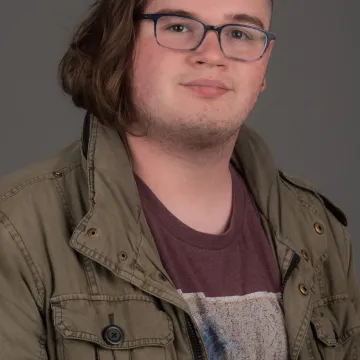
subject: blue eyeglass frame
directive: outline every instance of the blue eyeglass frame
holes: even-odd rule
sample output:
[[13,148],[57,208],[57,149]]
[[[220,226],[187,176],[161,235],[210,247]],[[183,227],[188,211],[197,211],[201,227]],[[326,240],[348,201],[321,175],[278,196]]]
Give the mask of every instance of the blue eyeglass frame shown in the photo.
[[[217,32],[219,45],[224,55],[229,58],[249,62],[258,61],[263,57],[267,50],[272,40],[276,40],[276,34],[254,26],[242,24],[225,24],[221,26],[208,25],[200,20],[190,16],[173,14],[174,13],[161,13],[151,14],[142,14],[137,17],[138,20],[152,20],[154,23],[154,30],[155,38],[157,42],[160,46],[176,50],[181,50],[165,46],[159,43],[157,35],[157,23],[160,18],[166,16],[170,16],[189,19],[197,22],[201,24],[204,28],[204,32],[202,37],[198,44],[194,47],[186,50],[187,51],[193,51],[197,49],[202,43],[207,35],[208,31],[213,31]],[[249,60],[228,56],[224,51],[222,47],[221,40],[221,32],[224,28],[229,26],[239,26],[256,30],[262,32],[266,37],[266,43],[263,50],[261,55],[253,60]]]

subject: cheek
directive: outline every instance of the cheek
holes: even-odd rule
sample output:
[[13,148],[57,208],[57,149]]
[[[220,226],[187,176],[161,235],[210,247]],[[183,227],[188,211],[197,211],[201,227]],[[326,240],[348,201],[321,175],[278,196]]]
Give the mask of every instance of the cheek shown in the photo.
[[143,94],[146,96],[154,92],[161,82],[161,80],[164,76],[166,67],[164,63],[162,52],[158,45],[149,39],[148,41],[139,42],[136,51],[133,70],[133,85],[138,95]]
[[263,62],[255,62],[257,63],[238,64],[242,67],[237,73],[239,74],[238,79],[239,79],[238,83],[241,90],[248,90],[250,93],[257,92],[261,86],[263,82],[265,76],[266,68],[266,64]]

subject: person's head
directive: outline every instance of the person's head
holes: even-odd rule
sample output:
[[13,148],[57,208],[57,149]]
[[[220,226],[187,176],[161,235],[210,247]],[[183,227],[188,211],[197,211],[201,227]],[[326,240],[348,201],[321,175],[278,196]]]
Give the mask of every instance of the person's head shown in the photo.
[[[60,76],[64,90],[71,95],[74,103],[92,113],[109,126],[122,127],[130,131],[135,123],[150,124],[149,134],[170,138],[175,141],[177,137],[193,143],[194,147],[198,141],[207,147],[213,142],[227,138],[238,130],[253,108],[260,92],[265,89],[265,75],[274,39],[271,34],[253,29],[269,30],[272,10],[272,0],[184,0],[98,0],[93,6],[90,16],[82,23],[60,65]],[[210,30],[203,39],[204,28],[202,24],[220,26],[227,24],[245,25],[245,27],[224,27],[220,35]],[[219,89],[200,87],[207,81],[217,81],[229,90],[222,93]],[[141,18],[142,14],[161,14],[169,15]],[[198,86],[185,86],[195,82]],[[191,20],[186,15],[196,19]],[[186,17],[173,17],[178,15]]]

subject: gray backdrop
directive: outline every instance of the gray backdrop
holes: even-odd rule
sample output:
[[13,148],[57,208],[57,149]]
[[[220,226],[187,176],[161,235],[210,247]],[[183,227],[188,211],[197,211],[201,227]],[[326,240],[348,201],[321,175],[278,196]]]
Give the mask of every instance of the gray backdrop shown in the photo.
[[[294,175],[308,179],[348,214],[358,270],[360,270],[360,210],[359,193],[360,175],[359,166],[360,146],[358,141],[360,116],[358,95],[360,54],[360,46],[358,38],[358,14],[360,10],[360,2],[356,0],[334,0],[286,1],[276,0],[272,30],[278,35],[268,74],[268,87],[248,122],[266,139],[279,166]],[[0,176],[53,153],[79,136],[84,113],[72,107],[69,99],[61,93],[56,80],[57,65],[67,45],[70,35],[90,4],[90,0],[1,0],[0,23],[0,98],[1,114],[0,153]]]

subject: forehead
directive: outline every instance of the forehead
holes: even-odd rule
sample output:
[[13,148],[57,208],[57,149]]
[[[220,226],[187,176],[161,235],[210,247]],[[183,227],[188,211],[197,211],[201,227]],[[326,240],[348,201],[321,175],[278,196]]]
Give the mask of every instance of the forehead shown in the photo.
[[225,19],[232,15],[240,14],[244,14],[257,17],[264,23],[265,27],[269,27],[271,16],[271,4],[270,0],[189,0],[148,0],[147,4],[144,11],[148,13],[158,12],[165,9],[183,10],[193,14],[199,19],[213,25],[219,25],[224,23]]

